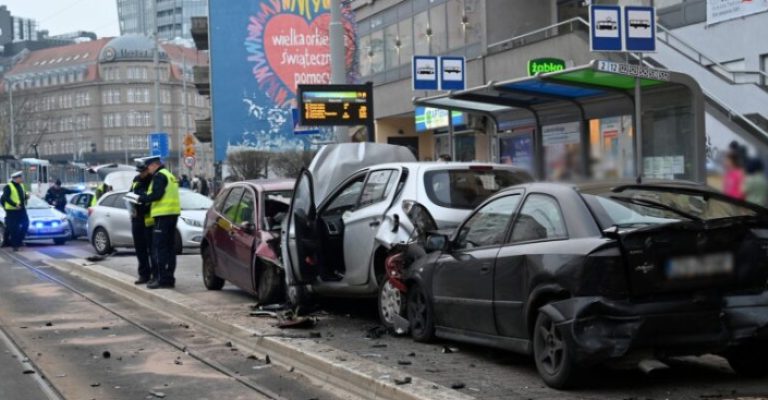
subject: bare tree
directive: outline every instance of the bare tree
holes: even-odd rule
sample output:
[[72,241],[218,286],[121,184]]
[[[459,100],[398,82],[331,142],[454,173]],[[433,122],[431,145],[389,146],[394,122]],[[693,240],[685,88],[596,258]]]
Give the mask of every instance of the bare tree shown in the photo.
[[[34,121],[42,118],[40,114],[35,112],[34,107],[35,98],[30,96],[17,96],[13,98],[13,119],[15,135],[15,145],[17,154],[25,153],[28,150],[22,145],[32,132]],[[12,154],[11,147],[11,131],[10,104],[7,90],[0,99],[0,149],[3,154]]]
[[271,153],[253,150],[243,150],[229,153],[227,161],[232,176],[238,180],[268,178],[268,167]]
[[298,178],[299,175],[302,169],[308,167],[316,153],[316,151],[289,151],[276,154],[274,153],[271,164],[271,168],[280,176],[288,178]]

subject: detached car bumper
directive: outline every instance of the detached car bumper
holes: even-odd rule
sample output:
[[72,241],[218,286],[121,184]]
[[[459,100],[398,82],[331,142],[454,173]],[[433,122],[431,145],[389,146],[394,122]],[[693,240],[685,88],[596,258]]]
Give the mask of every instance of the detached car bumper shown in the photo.
[[640,303],[612,300],[599,297],[577,297],[553,303],[541,308],[562,330],[564,337],[570,344],[578,361],[586,363],[605,361],[622,357],[634,349],[657,349],[672,355],[714,353],[749,340],[768,340],[768,291],[757,295],[745,295]]

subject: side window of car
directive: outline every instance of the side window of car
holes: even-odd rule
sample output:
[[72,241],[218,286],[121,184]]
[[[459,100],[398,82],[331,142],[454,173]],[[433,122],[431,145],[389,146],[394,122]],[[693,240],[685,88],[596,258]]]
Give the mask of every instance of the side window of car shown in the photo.
[[237,217],[238,207],[239,209],[239,204],[244,192],[244,187],[234,187],[227,196],[222,209],[221,214],[225,216],[228,220],[234,222]]
[[564,220],[559,205],[555,199],[550,196],[539,194],[533,194],[528,196],[515,222],[512,233],[512,242],[520,242],[550,240],[555,240],[567,238],[567,232]]
[[325,210],[323,214],[339,214],[355,208],[363,188],[365,180],[365,174],[362,174],[346,184],[336,195]]
[[107,196],[98,204],[101,206],[114,208],[115,206],[115,202],[119,195],[113,194],[108,196]]
[[215,199],[214,204],[213,206],[216,211],[220,213],[223,213],[223,209],[225,201],[227,198],[231,190],[227,189],[224,190],[223,189]]
[[390,181],[394,182],[396,179],[395,170],[379,170],[370,173],[366,182],[360,198],[359,206],[362,207],[376,203],[385,199],[388,194],[391,190],[393,185],[390,185]]
[[238,209],[234,220],[231,221],[236,224],[240,224],[247,221],[254,222],[255,204],[254,196],[250,190],[245,190],[244,194],[240,200]]
[[485,205],[474,213],[472,217],[462,226],[455,248],[462,250],[497,245],[504,242],[508,226],[515,211],[520,201],[520,194],[515,194],[499,198]]

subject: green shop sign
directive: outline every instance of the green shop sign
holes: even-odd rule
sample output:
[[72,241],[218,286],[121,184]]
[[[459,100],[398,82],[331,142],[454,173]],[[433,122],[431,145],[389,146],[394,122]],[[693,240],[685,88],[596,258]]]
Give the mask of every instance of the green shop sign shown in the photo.
[[564,70],[566,68],[566,64],[564,60],[555,58],[541,58],[529,60],[528,65],[528,75],[532,76],[538,73],[546,73],[560,71]]

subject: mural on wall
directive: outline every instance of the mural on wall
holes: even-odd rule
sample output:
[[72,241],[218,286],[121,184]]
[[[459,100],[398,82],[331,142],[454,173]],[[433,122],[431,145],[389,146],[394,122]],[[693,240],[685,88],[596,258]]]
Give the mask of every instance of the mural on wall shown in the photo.
[[[216,161],[223,161],[228,151],[239,149],[250,149],[266,151],[282,151],[308,148],[315,141],[323,142],[331,138],[331,130],[325,129],[318,135],[294,135],[291,111],[296,106],[295,97],[298,84],[330,84],[330,42],[328,28],[330,20],[330,0],[271,0],[249,1],[209,0],[209,15],[213,130]],[[343,2],[343,17],[348,84],[357,82],[356,28],[349,2]]]

